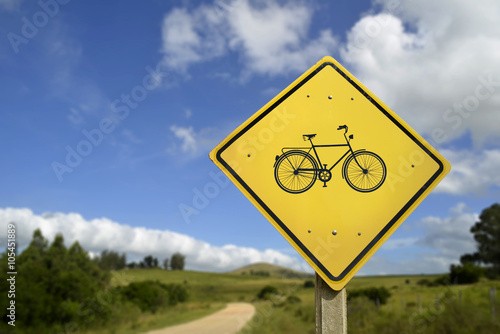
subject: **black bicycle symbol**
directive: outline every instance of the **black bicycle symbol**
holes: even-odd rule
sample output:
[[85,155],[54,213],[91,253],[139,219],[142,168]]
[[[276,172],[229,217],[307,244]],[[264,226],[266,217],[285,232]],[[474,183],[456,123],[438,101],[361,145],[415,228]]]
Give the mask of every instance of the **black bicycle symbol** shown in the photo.
[[[274,174],[277,184],[285,191],[294,194],[302,193],[310,189],[315,182],[317,178],[324,183],[323,187],[326,187],[326,183],[331,180],[332,176],[331,170],[336,166],[347,156],[343,164],[342,172],[342,176],[350,187],[359,192],[371,192],[377,189],[384,183],[387,171],[384,161],[375,153],[361,149],[353,152],[350,142],[354,137],[352,134],[347,137],[348,128],[347,125],[340,125],[337,130],[345,129],[344,136],[347,144],[319,145],[314,145],[312,140],[317,134],[303,134],[304,141],[309,140],[312,147],[286,147],[282,149],[282,155],[276,157]],[[321,147],[341,147],[346,145],[349,149],[342,156],[332,167],[327,168],[327,164],[322,164],[316,148]],[[310,154],[311,150],[315,153],[316,159]]]

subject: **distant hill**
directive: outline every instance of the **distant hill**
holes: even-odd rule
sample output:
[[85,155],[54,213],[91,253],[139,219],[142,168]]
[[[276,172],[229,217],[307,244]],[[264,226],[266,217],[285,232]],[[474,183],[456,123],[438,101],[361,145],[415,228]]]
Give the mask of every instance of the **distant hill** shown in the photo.
[[305,279],[313,279],[315,274],[310,274],[298,271],[293,270],[280,266],[268,263],[255,263],[240,268],[230,272],[228,272],[232,274],[251,275],[266,276],[273,277],[285,277]]

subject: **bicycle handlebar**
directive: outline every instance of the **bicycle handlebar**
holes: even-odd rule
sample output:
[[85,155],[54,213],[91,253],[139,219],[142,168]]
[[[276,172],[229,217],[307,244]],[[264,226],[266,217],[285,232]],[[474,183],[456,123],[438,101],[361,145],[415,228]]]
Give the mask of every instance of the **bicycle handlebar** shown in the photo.
[[340,125],[337,130],[347,129],[347,125]]

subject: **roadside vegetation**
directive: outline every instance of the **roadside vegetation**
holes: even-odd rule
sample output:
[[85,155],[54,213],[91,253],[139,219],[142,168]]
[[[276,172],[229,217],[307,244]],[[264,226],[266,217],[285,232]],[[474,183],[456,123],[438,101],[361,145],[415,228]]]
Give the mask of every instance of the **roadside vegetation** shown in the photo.
[[[185,258],[179,252],[163,260],[161,269],[158,259],[148,256],[134,265],[126,264],[126,255],[107,250],[92,260],[77,241],[67,249],[62,235],[58,235],[50,244],[37,229],[29,246],[17,256],[18,279],[16,283],[16,333],[75,333],[98,334],[123,333],[127,334],[140,333],[193,320],[222,309],[229,302],[247,302],[255,305],[257,312],[239,334],[314,333],[315,323],[314,294],[314,276],[267,264],[254,264],[229,273],[209,273],[184,270]],[[483,212],[471,231],[478,243],[478,252],[462,255],[460,264],[452,265],[448,274],[436,275],[355,277],[347,284],[348,302],[348,333],[500,333],[500,279],[500,205],[496,204]],[[5,269],[0,274],[0,291],[3,295],[8,289]],[[0,333],[13,332],[8,325],[4,306]],[[5,268],[7,261],[5,252],[1,256],[1,267]]]
[[[7,318],[7,306],[2,308],[2,317],[4,321],[0,324],[0,332],[10,332],[15,327],[15,333],[72,333],[108,329],[121,324],[129,324],[132,330],[147,319],[164,317],[160,313],[174,313],[174,309],[181,313],[192,313],[198,316],[207,314],[221,307],[217,306],[213,309],[210,304],[189,303],[188,287],[180,282],[167,284],[145,278],[139,282],[119,285],[112,283],[113,274],[126,267],[126,255],[106,250],[98,257],[91,259],[86,251],[76,242],[68,248],[64,245],[64,237],[58,234],[51,244],[43,236],[40,230],[36,230],[28,247],[16,257],[16,268],[17,274],[15,299],[11,299],[16,303],[10,307],[15,307],[15,315],[11,314]],[[0,290],[3,296],[9,291],[7,263],[7,251],[1,255]],[[140,271],[147,272],[158,267],[158,260],[148,255],[139,265]],[[177,253],[172,255],[170,262],[172,270],[181,271],[184,267],[184,255]],[[192,316],[181,316],[170,322],[192,319]]]

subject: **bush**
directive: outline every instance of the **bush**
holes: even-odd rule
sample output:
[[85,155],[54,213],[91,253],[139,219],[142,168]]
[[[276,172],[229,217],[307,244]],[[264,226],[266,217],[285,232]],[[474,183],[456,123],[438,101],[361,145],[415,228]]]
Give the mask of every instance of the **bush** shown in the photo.
[[378,288],[374,287],[368,287],[370,288],[360,289],[348,291],[348,300],[355,298],[361,297],[365,297],[374,302],[375,303],[379,302],[381,304],[386,304],[388,299],[390,298],[391,294],[387,288],[383,287]]
[[443,275],[437,278],[432,282],[432,286],[446,286],[450,284],[450,279],[449,275]]
[[[169,302],[172,306],[173,305],[187,301],[189,294],[188,296],[188,292],[182,285],[176,284],[172,284],[166,285],[162,284],[167,290],[169,293]],[[186,280],[185,283],[187,283]]]
[[422,279],[420,279],[417,283],[418,285],[423,286],[430,287],[445,286],[450,284],[450,280],[449,275],[442,275],[433,280],[432,281],[426,278]]
[[450,281],[455,284],[470,284],[478,282],[480,278],[484,275],[484,269],[480,267],[474,265],[470,263],[466,263],[462,265],[451,265],[450,270]]
[[304,288],[313,288],[315,287],[315,283],[311,280],[308,280],[304,282]]
[[431,286],[432,282],[429,279],[425,278],[424,279],[420,279],[417,283],[418,285],[423,286]]
[[270,299],[271,295],[279,295],[278,289],[273,286],[269,286],[269,285],[261,289],[261,291],[257,294],[257,298],[260,299],[266,300]]
[[117,288],[122,297],[127,301],[129,301],[136,305],[143,311],[155,312],[159,309],[171,305],[176,305],[177,303],[186,301],[188,296],[187,290],[183,286],[176,284],[171,284],[167,285],[156,281],[143,281],[141,282],[135,282],[131,283],[127,286]]

